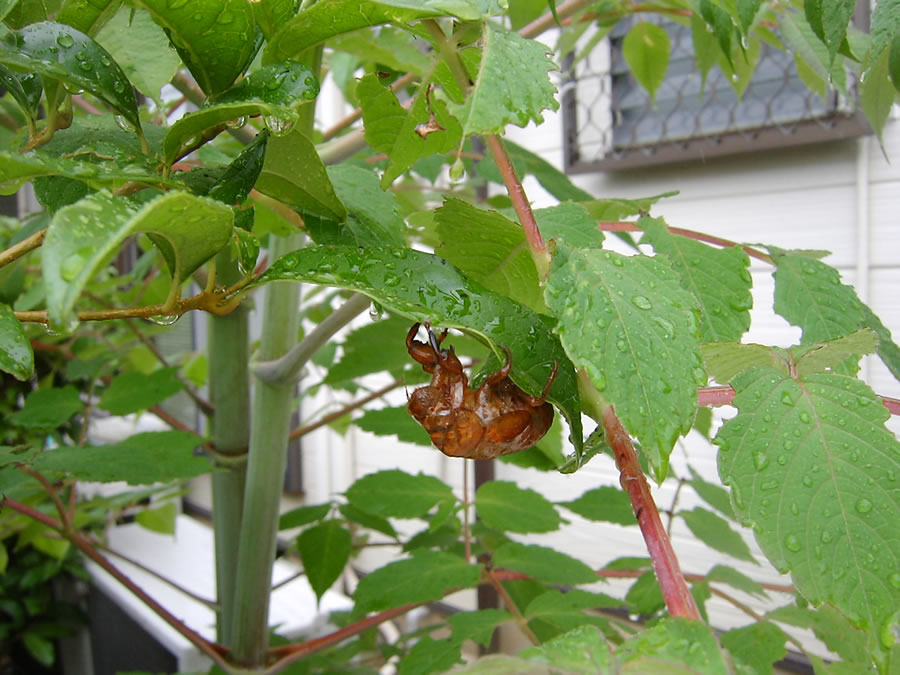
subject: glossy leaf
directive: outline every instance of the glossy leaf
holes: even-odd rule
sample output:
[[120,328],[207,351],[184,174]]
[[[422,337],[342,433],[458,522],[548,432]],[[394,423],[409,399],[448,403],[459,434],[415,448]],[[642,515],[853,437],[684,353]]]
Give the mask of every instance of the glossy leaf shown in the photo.
[[327,516],[333,506],[329,503],[302,506],[281,514],[278,523],[278,529],[282,530],[300,527],[321,520]]
[[167,0],[136,0],[136,4],[147,9],[153,19],[167,30],[170,40],[200,87],[207,95],[216,94],[230,87],[237,77],[245,71],[261,45],[261,33],[256,25],[251,4],[242,0],[193,0],[186,2]]
[[39,117],[41,96],[43,90],[40,76],[35,73],[19,73],[0,66],[0,83],[14,98],[28,118],[35,120]]
[[682,287],[692,293],[698,300],[700,309],[700,336],[702,342],[739,341],[750,326],[750,312],[753,302],[751,293],[752,281],[748,270],[749,258],[740,247],[716,248],[688,238],[670,233],[663,220],[645,217],[638,220],[638,226],[645,230],[641,243],[651,243],[655,252],[666,254],[681,278]]
[[67,330],[73,327],[73,308],[83,288],[98,269],[105,264],[127,237],[140,232],[154,235],[176,283],[181,283],[198,267],[230,242],[233,217],[232,210],[215,201],[180,192],[170,192],[151,201],[137,211],[126,201],[102,190],[56,212],[51,222],[41,251],[50,322]]
[[688,528],[696,538],[714,550],[751,563],[758,564],[746,543],[739,533],[734,531],[725,520],[713,512],[701,507],[696,507],[690,511],[681,511],[677,514],[684,520]]
[[857,624],[876,636],[900,602],[900,586],[890,573],[900,553],[900,543],[893,534],[900,510],[893,481],[900,472],[900,442],[883,426],[890,413],[862,381],[840,375],[818,374],[796,380],[779,371],[760,367],[739,376],[732,384],[738,393],[733,402],[740,413],[724,425],[715,439],[720,448],[718,461],[721,480],[731,487],[735,511],[745,524],[753,527],[761,549],[779,571],[790,571],[798,591],[812,603],[831,602]]
[[497,609],[484,609],[477,611],[468,611],[458,612],[449,616],[448,621],[452,630],[453,639],[460,642],[470,639],[485,647],[489,646],[495,630],[498,626],[513,619],[512,615],[508,611]]
[[517,33],[507,31],[487,21],[483,26],[482,43],[483,54],[474,83],[462,104],[450,103],[450,112],[460,121],[464,136],[483,133],[495,133],[502,134],[506,125],[511,123],[523,127],[530,122],[540,123],[544,120],[541,112],[545,109],[557,110],[559,105],[554,96],[556,90],[548,76],[548,71],[557,69],[554,63],[546,56],[548,49],[539,42],[525,39]]
[[353,423],[362,430],[381,436],[395,436],[399,441],[416,444],[428,447],[432,446],[431,440],[427,432],[411,416],[405,407],[393,407],[367,411]]
[[564,634],[553,638],[540,645],[523,650],[520,654],[520,658],[526,659],[530,662],[541,663],[552,668],[552,672],[556,672],[560,669],[565,673],[588,675],[596,673],[614,672],[615,658],[610,652],[610,646],[600,631],[592,626],[581,626]]
[[[318,93],[318,82],[307,66],[297,63],[282,63],[267,66],[250,74],[235,86],[209,99],[195,112],[185,115],[168,128],[163,147],[166,162],[171,165],[187,146],[206,132],[227,123],[261,115],[282,131],[289,129],[298,119],[298,107],[315,99]],[[282,137],[279,143],[270,142],[270,149],[276,149],[289,141]],[[294,137],[305,138],[300,134],[289,134],[294,143],[301,142]]]
[[30,341],[26,336],[23,328],[10,306],[4,303],[0,303],[0,370],[9,373],[19,380],[24,381],[30,377],[34,368],[34,356]]
[[573,501],[565,502],[559,502],[561,506],[591,521],[616,523],[625,526],[631,526],[637,523],[629,497],[622,489],[614,487],[600,487],[589,490]]
[[475,498],[475,505],[477,516],[490,527],[500,530],[522,533],[535,532],[548,532],[558,529],[562,520],[553,505],[542,495],[534,490],[518,487],[515,483],[495,480],[483,484],[478,488]]
[[63,447],[42,454],[35,459],[33,466],[40,471],[54,471],[68,474],[77,479],[100,482],[113,482],[124,481],[133,485],[144,485],[175,480],[186,480],[209,472],[212,466],[205,457],[193,455],[195,449],[202,441],[195,434],[179,431],[163,431],[138,433],[118,443],[103,446]]
[[198,176],[209,181],[206,185],[199,181],[192,182],[189,178],[196,171],[203,171],[198,168],[185,174],[183,178],[196,194],[208,197],[229,205],[241,204],[246,200],[254,186],[262,170],[269,133],[262,130],[251,143],[244,147],[235,159],[218,173],[209,172]]
[[617,658],[622,662],[624,672],[639,673],[651,668],[658,672],[666,672],[669,667],[674,672],[687,669],[709,675],[725,675],[730,672],[716,642],[708,627],[701,622],[678,617],[667,618],[648,629],[627,640],[616,651]]
[[495,567],[508,569],[521,572],[537,580],[555,584],[575,585],[597,582],[597,575],[588,565],[564,553],[538,545],[527,545],[516,542],[509,542],[502,545],[494,551],[492,560]]
[[781,628],[769,622],[762,621],[746,626],[730,630],[722,634],[720,638],[723,645],[735,658],[739,663],[749,667],[753,672],[762,675],[773,672],[773,663],[784,658],[787,652],[785,644],[789,637]]
[[159,507],[152,509],[145,509],[138,511],[135,515],[135,521],[144,528],[150,531],[167,535],[174,535],[175,531],[176,519],[178,511],[178,506],[175,502],[171,501]]
[[29,394],[26,399],[22,408],[8,416],[9,422],[18,427],[35,430],[42,429],[49,430],[63,425],[74,415],[83,410],[84,405],[79,396],[78,391],[73,385],[62,387],[39,389]]
[[148,374],[137,372],[128,373],[116,376],[104,391],[97,405],[115,415],[124,415],[148,409],[183,390],[183,385],[177,376],[177,367],[158,369]]
[[261,0],[251,4],[257,24],[263,32],[266,40],[270,40],[277,30],[295,15],[300,5],[300,0]]
[[737,14],[741,28],[744,34],[748,33],[756,18],[762,5],[762,0],[737,0]]
[[669,36],[663,28],[650,22],[640,21],[631,28],[625,38],[622,45],[623,55],[638,83],[649,93],[651,100],[655,104],[656,92],[665,77],[666,71],[668,66],[671,47]]
[[461,557],[442,552],[430,551],[419,551],[410,558],[390,563],[372,572],[361,579],[353,595],[356,611],[362,613],[387,609],[410,603],[422,603],[440,600],[447,591],[474,586],[480,580],[481,571],[479,566],[466,563]]
[[604,233],[598,229],[596,221],[590,214],[584,205],[569,202],[565,202],[555,206],[536,210],[534,214],[544,240],[552,240],[558,243],[564,242],[573,247],[592,248],[600,248],[605,238]]
[[385,470],[364,476],[351,485],[346,492],[347,499],[350,504],[371,514],[387,517],[411,518],[424,516],[430,509],[438,503],[452,498],[452,492],[449,486],[436,478],[421,473],[414,475],[398,470]]
[[303,531],[297,539],[297,545],[306,576],[319,601],[339,577],[348,561],[352,550],[352,540],[350,532],[337,521],[328,520]]
[[54,19],[58,22],[69,25],[87,35],[94,36],[113,18],[122,4],[122,0],[66,0]]
[[0,64],[34,73],[63,82],[73,87],[90,92],[109,105],[120,114],[137,130],[141,128],[135,95],[128,78],[108,52],[90,37],[67,25],[46,21],[27,26],[19,31],[11,32],[0,41]]
[[870,53],[870,62],[881,56],[883,51],[889,46],[896,35],[900,34],[900,6],[896,1],[889,0],[876,4],[871,17],[871,31],[872,41]]
[[642,442],[658,481],[666,476],[668,455],[677,437],[690,429],[696,407],[696,386],[706,384],[696,335],[695,300],[681,288],[677,275],[662,259],[643,256],[628,257],[606,250],[571,249],[563,245],[558,247],[550,278],[545,288],[545,301],[559,320],[557,330],[563,345],[577,367],[584,367],[597,390],[613,404],[625,428]]
[[381,188],[378,178],[372,171],[350,165],[339,165],[326,168],[328,177],[340,202],[347,211],[347,221],[341,226],[349,235],[349,241],[339,243],[354,243],[358,245],[404,246],[406,226],[400,214],[400,207],[393,193]]
[[255,285],[281,280],[306,281],[356,290],[366,294],[393,314],[404,315],[415,321],[428,322],[435,326],[460,328],[489,344],[497,357],[502,353],[498,345],[507,345],[513,354],[511,377],[518,386],[535,395],[539,394],[547,380],[554,359],[558,364],[558,375],[548,398],[562,410],[572,431],[571,439],[579,453],[582,445],[580,409],[574,370],[558,342],[540,318],[530,310],[506,298],[494,294],[466,278],[437,256],[408,249],[392,249],[372,246],[364,250],[353,247],[312,247],[293,252],[278,260],[256,281]]

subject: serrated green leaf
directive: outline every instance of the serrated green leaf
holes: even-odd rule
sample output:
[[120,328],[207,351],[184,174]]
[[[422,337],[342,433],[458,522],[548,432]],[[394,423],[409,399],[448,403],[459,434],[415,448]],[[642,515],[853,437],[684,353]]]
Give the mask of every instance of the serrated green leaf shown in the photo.
[[856,0],[804,0],[804,10],[806,18],[815,33],[827,47],[832,61],[834,60],[846,35],[848,25],[856,7]]
[[64,387],[47,388],[34,391],[28,395],[22,408],[7,417],[13,425],[27,429],[50,429],[63,425],[74,415],[83,409],[84,405],[79,396],[78,390],[73,386],[69,385]]
[[786,12],[781,17],[779,24],[779,32],[786,45],[794,54],[798,64],[798,72],[802,74],[799,64],[804,62],[816,77],[822,80],[822,86],[835,87],[846,95],[847,91],[846,70],[842,60],[832,60],[829,54],[828,49],[815,33],[802,14],[790,12]]
[[679,617],[665,618],[653,627],[639,633],[622,644],[616,651],[616,655],[623,665],[626,672],[641,672],[644,668],[651,669],[655,672],[676,672],[680,669],[703,673],[707,675],[725,675],[730,672],[724,661],[714,637],[703,623]]
[[848,359],[875,352],[879,342],[877,333],[870,329],[862,329],[843,337],[814,345],[794,347],[790,349],[796,368],[796,372],[801,377],[834,368]]
[[297,539],[297,545],[306,576],[319,601],[327,590],[331,587],[341,574],[349,559],[352,548],[351,534],[337,521],[329,520],[304,530]]
[[374,571],[361,579],[353,596],[356,612],[378,611],[411,603],[421,603],[439,600],[449,590],[471,587],[479,582],[481,575],[480,566],[467,564],[461,557],[442,552],[422,550],[418,552],[411,558],[390,563]]
[[447,620],[451,627],[453,639],[459,642],[470,639],[485,647],[489,645],[495,630],[499,625],[513,619],[512,615],[508,611],[497,609],[485,609],[477,611],[465,611],[450,615]]
[[692,487],[703,500],[715,508],[722,514],[734,520],[734,513],[728,491],[719,485],[708,482],[702,479],[690,465],[689,468],[692,479],[687,481],[687,484]]
[[5,303],[0,303],[0,370],[10,373],[17,379],[24,381],[30,377],[34,369],[34,356],[30,341],[26,336],[21,323],[16,317],[11,307]]
[[95,36],[114,16],[122,4],[122,0],[66,0],[54,19],[58,22],[66,24],[90,36]]
[[43,453],[35,459],[33,466],[40,471],[55,471],[67,473],[76,479],[101,482],[124,481],[133,485],[144,485],[175,480],[185,480],[210,472],[211,466],[207,458],[192,454],[201,441],[195,434],[179,431],[161,431],[136,434],[119,443],[101,446],[64,447]]
[[[206,132],[231,121],[257,115],[276,120],[286,129],[297,121],[300,107],[315,99],[319,90],[318,82],[308,67],[299,63],[281,63],[269,65],[254,72],[229,89],[208,99],[199,110],[185,115],[168,128],[163,146],[166,163],[172,164],[187,145]],[[275,171],[284,163],[283,154],[292,152],[296,153],[294,171],[299,172],[315,168],[317,175],[325,173],[317,154],[313,160],[308,146],[312,146],[301,133],[290,133],[269,141],[269,153],[277,153],[275,158],[267,157],[267,168],[276,159],[281,159],[281,163],[276,163],[268,170]],[[316,176],[305,179],[301,177],[294,180],[308,181]],[[331,215],[333,211],[326,211],[326,215]]]
[[324,166],[312,142],[301,133],[295,131],[286,135],[274,137],[269,141],[263,169],[255,185],[258,191],[300,211],[339,221],[345,218],[346,210],[338,198]]
[[611,653],[609,644],[599,630],[592,626],[581,626],[537,646],[528,648],[520,652],[520,657],[532,662],[540,663],[552,667],[552,672],[557,672],[559,668],[564,672],[585,675],[608,672],[614,667],[615,659]]
[[459,642],[449,639],[443,639],[435,640],[426,634],[410,650],[406,657],[401,660],[397,668],[398,675],[425,675],[438,672],[446,672],[458,663],[462,663],[461,654],[461,646]]
[[866,326],[874,330],[877,334],[879,339],[877,353],[887,367],[896,378],[900,381],[900,346],[897,345],[892,338],[891,332],[867,305],[863,305],[863,311],[866,318]]
[[691,511],[680,511],[679,515],[696,538],[715,550],[742,560],[758,564],[746,543],[740,535],[732,529],[728,522],[713,512],[700,507],[696,507]]
[[171,535],[175,535],[175,525],[178,508],[175,502],[170,501],[160,507],[153,509],[144,509],[135,514],[135,521],[144,528],[150,531],[162,534]]
[[109,105],[120,114],[141,134],[141,127],[136,98],[128,78],[109,53],[90,37],[70,26],[49,21],[43,21],[9,33],[0,42],[0,64],[64,82],[76,88],[90,92]]
[[871,30],[872,42],[868,63],[881,56],[883,51],[890,45],[895,36],[900,35],[900,4],[894,0],[885,0],[876,4],[871,19]]
[[262,34],[256,25],[251,4],[242,0],[194,0],[182,3],[165,0],[136,0],[136,4],[146,8],[155,21],[166,29],[172,44],[202,90],[208,95],[222,92],[232,85],[237,77],[245,71],[261,45]]
[[428,447],[432,446],[431,440],[428,434],[409,413],[405,407],[390,407],[377,410],[368,410],[360,417],[354,420],[354,424],[363,430],[379,436],[396,436],[399,441],[417,444]]
[[713,342],[701,345],[701,352],[707,373],[721,384],[727,384],[735,377],[748,369],[759,366],[768,366],[788,372],[788,365],[782,355],[774,349],[764,345],[733,342],[725,342],[719,343]]
[[816,636],[832,651],[849,663],[861,664],[868,670],[872,659],[866,644],[866,637],[863,632],[855,628],[845,616],[831,606],[826,604],[816,609],[799,607],[795,605],[781,607],[767,613],[765,618],[804,628],[812,629]]
[[892,107],[897,97],[897,92],[890,80],[890,49],[886,48],[873,62],[865,74],[865,78],[860,83],[859,101],[863,111],[880,141]]
[[769,597],[768,596],[763,586],[751,578],[731,567],[723,565],[716,565],[706,574],[706,580],[712,583],[716,582],[726,584],[740,591],[763,598]]
[[115,415],[123,415],[147,409],[182,391],[184,385],[177,377],[178,367],[160,368],[148,374],[137,372],[128,373],[115,377],[103,393],[97,405]]
[[600,248],[604,239],[604,234],[597,228],[597,224],[584,205],[570,202],[564,202],[552,207],[535,210],[534,214],[540,230],[545,240],[553,240],[557,242],[564,242],[573,247],[590,248]]
[[598,617],[585,614],[583,610],[595,610],[601,608],[621,608],[625,603],[621,600],[602,593],[595,593],[573,588],[563,593],[554,589],[537,596],[525,608],[524,614],[529,620],[538,619],[548,622],[564,630],[568,630],[587,623],[592,623]]
[[560,502],[560,505],[577,514],[591,521],[610,522],[626,526],[636,525],[636,521],[629,497],[622,489],[611,487],[602,487],[589,490],[573,501],[565,502]]
[[326,517],[332,508],[332,503],[324,503],[326,504],[308,505],[299,507],[281,514],[278,523],[278,529],[282,530],[300,527],[322,519]]
[[506,481],[490,481],[480,486],[476,493],[475,504],[477,514],[488,526],[496,529],[519,533],[536,532],[548,532],[558,529],[562,520],[551,502],[534,490],[519,487],[514,483]]
[[521,226],[495,211],[483,210],[461,200],[453,198],[446,200],[434,213],[437,234],[441,241],[437,251],[469,277],[482,284],[490,290],[519,302],[538,312],[546,311],[533,258],[530,254]]
[[669,36],[663,28],[650,22],[641,21],[632,26],[625,38],[622,45],[623,55],[638,83],[649,93],[651,100],[655,105],[656,92],[664,79],[668,65],[671,46]]
[[588,565],[568,555],[552,549],[537,545],[527,545],[516,542],[509,542],[502,545],[494,551],[493,563],[496,567],[509,569],[523,573],[535,579],[549,583],[572,585],[592,583],[597,581],[597,575]]
[[740,414],[725,423],[715,440],[720,447],[718,464],[723,483],[732,487],[733,504],[741,521],[754,528],[759,545],[778,570],[791,572],[796,589],[812,603],[831,602],[854,622],[876,636],[891,613],[900,603],[900,588],[889,575],[900,552],[900,542],[892,534],[900,517],[900,509],[892,479],[900,474],[900,443],[883,425],[890,414],[877,397],[862,381],[836,374],[816,374],[797,380],[771,368],[756,368],[736,378],[732,384],[738,393],[733,402]]
[[328,177],[335,190],[337,197],[347,211],[347,220],[342,226],[352,233],[352,243],[359,245],[405,246],[406,226],[400,214],[400,207],[393,193],[383,190],[376,175],[370,170],[348,165],[336,165],[327,168]]
[[289,254],[276,261],[253,285],[279,280],[307,281],[356,290],[366,294],[393,314],[400,314],[417,321],[443,327],[458,328],[477,337],[490,346],[495,355],[505,357],[499,345],[507,345],[513,355],[511,377],[518,387],[537,396],[545,385],[554,360],[558,365],[558,374],[548,397],[564,414],[571,430],[571,441],[579,454],[583,443],[580,409],[574,370],[558,341],[539,317],[529,309],[504,297],[492,293],[466,278],[437,256],[408,249],[394,249],[372,246],[362,250],[355,247],[308,247]]
[[[168,39],[163,31],[145,10],[136,10],[132,12],[117,12],[96,35],[97,42],[106,49],[120,66],[131,82],[140,92],[154,100],[159,100],[161,88],[172,80],[181,63],[179,56],[170,48]],[[147,54],[152,54],[153,58],[147,58]]]
[[203,195],[232,206],[243,203],[248,197],[258,178],[263,167],[265,152],[270,133],[266,130],[262,130],[253,141],[243,148],[236,158],[224,168],[207,192]]
[[343,504],[339,508],[342,515],[348,520],[368,528],[382,533],[392,538],[397,539],[397,535],[396,531],[387,519],[364,511],[350,504]]
[[690,19],[691,37],[694,50],[696,68],[701,76],[701,81],[698,98],[702,97],[709,72],[716,63],[720,48],[713,32],[708,28],[705,19],[697,12],[692,12]]
[[421,517],[437,503],[452,498],[452,492],[449,486],[438,479],[421,473],[414,475],[398,470],[385,470],[364,476],[351,485],[346,492],[346,496],[351,505],[375,515],[402,518]]
[[784,658],[787,652],[785,643],[790,638],[782,629],[771,623],[763,621],[746,626],[730,630],[722,634],[720,638],[723,645],[735,658],[738,662],[750,668],[752,672],[764,675],[773,673],[773,663]]
[[139,209],[134,209],[128,202],[102,190],[58,211],[51,221],[42,249],[42,266],[47,292],[47,303],[51,324],[68,331],[74,326],[71,319],[75,304],[83,288],[98,269],[105,264],[127,237],[142,231],[154,236],[176,283],[181,283],[198,267],[230,242],[233,218],[232,210],[215,201],[180,192],[170,192],[151,201]]
[[748,270],[750,258],[739,246],[716,248],[670,232],[662,219],[643,217],[636,223],[645,231],[640,243],[650,243],[656,252],[668,255],[673,267],[681,277],[681,285],[698,299],[700,311],[700,334],[701,342],[739,341],[750,326],[750,312],[753,302],[751,293],[752,281]]
[[639,439],[648,455],[657,480],[661,481],[667,473],[668,455],[677,437],[690,429],[696,407],[696,386],[706,383],[696,335],[695,299],[682,289],[676,273],[662,259],[643,256],[628,257],[606,250],[578,250],[558,246],[550,278],[545,288],[545,299],[549,308],[559,318],[558,332],[563,345],[577,367],[584,367],[598,391],[613,404],[625,428]]
[[547,56],[547,48],[539,42],[523,38],[516,33],[507,31],[487,21],[483,26],[482,43],[483,52],[478,73],[463,104],[450,103],[450,111],[461,123],[464,136],[483,133],[495,133],[502,134],[506,125],[511,123],[523,127],[532,121],[539,124],[543,122],[542,109],[558,110],[559,105],[554,96],[556,89],[549,80],[548,71],[558,69]]

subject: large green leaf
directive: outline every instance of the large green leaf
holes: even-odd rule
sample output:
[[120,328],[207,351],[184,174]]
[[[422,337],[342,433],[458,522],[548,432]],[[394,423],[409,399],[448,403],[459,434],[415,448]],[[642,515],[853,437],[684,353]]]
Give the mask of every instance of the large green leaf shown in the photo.
[[426,675],[432,673],[446,673],[455,665],[462,662],[461,655],[461,645],[458,641],[448,638],[434,640],[430,635],[426,635],[417,641],[406,656],[398,663],[397,675]]
[[890,80],[890,49],[884,49],[881,54],[871,65],[860,84],[859,100],[866,117],[879,139],[881,141],[883,130],[888,121],[892,107],[897,97],[897,92]]
[[438,479],[421,473],[414,475],[398,470],[385,470],[363,476],[347,489],[346,496],[350,504],[371,514],[388,517],[411,518],[423,516],[438,503],[452,498],[452,492],[449,486]]
[[894,534],[900,517],[896,480],[900,472],[900,442],[883,426],[890,414],[871,390],[859,380],[835,374],[819,374],[797,379],[773,368],[758,367],[739,376],[731,382],[738,394],[733,401],[740,413],[724,425],[717,436],[719,473],[724,484],[731,486],[735,511],[744,523],[753,527],[763,552],[781,572],[790,570],[796,589],[814,605],[830,601],[858,625],[877,636],[900,603],[900,590],[895,565],[900,553],[900,542]]
[[184,385],[177,377],[178,367],[160,369],[148,374],[136,372],[116,376],[104,392],[97,405],[115,415],[123,415],[147,409],[182,391]]
[[306,281],[356,290],[369,296],[392,313],[437,326],[458,328],[485,341],[498,357],[506,358],[499,345],[506,345],[512,353],[512,378],[518,386],[536,396],[543,389],[554,361],[558,363],[558,375],[547,399],[559,407],[569,423],[572,443],[580,454],[583,439],[580,415],[580,406],[574,369],[559,343],[538,315],[522,305],[488,291],[478,284],[469,280],[437,256],[413,250],[370,246],[363,251],[355,247],[308,247],[291,253],[276,261],[253,285],[281,280]]
[[339,577],[348,561],[352,550],[352,538],[350,532],[337,521],[329,520],[303,531],[297,539],[297,545],[306,576],[319,601],[323,595]]
[[139,132],[141,128],[136,99],[131,84],[123,71],[107,51],[87,35],[67,25],[46,21],[27,26],[19,31],[10,32],[0,42],[0,64],[64,82],[75,88],[86,90],[105,102],[120,114]]
[[181,283],[197,268],[230,242],[233,218],[233,211],[219,202],[181,192],[171,192],[157,198],[138,209],[133,208],[128,202],[102,190],[58,211],[51,221],[42,250],[42,261],[50,324],[69,331],[76,323],[72,315],[75,304],[83,288],[98,269],[107,262],[125,238],[139,232],[144,232],[154,235],[176,283]]
[[554,96],[556,90],[548,76],[548,71],[557,68],[547,56],[548,49],[540,42],[525,39],[517,33],[505,30],[487,21],[483,26],[482,42],[483,52],[479,69],[474,84],[462,104],[450,103],[450,111],[460,122],[465,136],[483,133],[503,133],[506,125],[511,123],[524,127],[530,122],[543,123],[542,109],[557,110],[559,105]]
[[498,530],[521,533],[554,531],[561,525],[562,520],[552,503],[539,493],[533,490],[519,487],[514,483],[506,481],[489,481],[478,488],[475,498],[476,513],[488,526]]
[[36,458],[33,465],[37,470],[63,472],[81,480],[104,482],[124,481],[133,485],[142,485],[175,480],[186,480],[209,472],[212,466],[205,457],[192,454],[201,441],[196,435],[181,431],[142,432],[116,444],[99,446],[64,447],[43,453]]
[[545,294],[547,305],[559,320],[558,331],[563,345],[577,367],[584,367],[596,389],[613,404],[625,428],[639,439],[648,455],[657,480],[661,481],[667,473],[668,455],[678,436],[690,430],[696,408],[696,387],[707,383],[700,359],[694,298],[681,288],[677,275],[663,259],[643,256],[626,256],[600,249],[573,249],[561,244],[557,251]]
[[[281,133],[288,130],[298,118],[298,107],[315,99],[318,93],[318,82],[307,66],[297,63],[281,63],[270,65],[252,73],[235,86],[209,99],[195,112],[184,115],[168,129],[163,146],[166,162],[170,164],[175,161],[184,148],[205,133],[231,121],[245,120],[249,116],[262,115],[272,129]],[[269,148],[276,152],[279,144],[272,141]],[[294,170],[301,173],[306,167],[297,165]],[[302,134],[287,134],[291,139]],[[305,158],[306,152],[298,160]]]
[[597,582],[597,575],[588,565],[568,555],[550,548],[536,545],[527,545],[516,542],[509,542],[501,545],[494,553],[492,561],[495,566],[521,572],[541,581],[557,584],[574,585]]
[[700,319],[700,334],[702,342],[739,341],[750,326],[750,311],[753,301],[751,293],[752,280],[748,270],[749,256],[739,247],[715,248],[682,236],[671,234],[663,221],[659,219],[645,217],[638,221],[638,226],[644,229],[643,243],[650,243],[656,252],[668,255],[673,267],[681,277],[682,287],[689,291],[697,298],[701,310]]
[[701,622],[678,617],[664,619],[652,627],[629,639],[617,649],[616,654],[623,664],[625,672],[655,672],[660,673],[695,672],[707,675],[724,675],[732,671],[726,665],[715,638],[711,633],[708,627]]
[[90,36],[95,36],[115,15],[122,4],[122,0],[66,0],[54,19],[58,22],[66,24]]
[[25,381],[31,376],[34,366],[34,357],[31,345],[20,322],[9,305],[0,302],[0,370],[10,373],[19,380]]
[[167,31],[170,40],[202,90],[208,95],[219,93],[231,86],[237,77],[243,73],[260,47],[262,35],[256,25],[251,4],[243,0],[136,0],[136,4],[147,9],[155,21]]
[[15,426],[27,429],[52,429],[63,425],[74,415],[82,410],[84,405],[79,396],[78,390],[73,386],[69,386],[40,389],[33,392],[28,395],[22,408],[8,416],[8,420]]
[[655,103],[656,91],[662,83],[668,66],[671,47],[669,36],[663,28],[650,22],[642,21],[637,23],[630,29],[623,42],[623,55],[635,78],[650,95],[651,101]]

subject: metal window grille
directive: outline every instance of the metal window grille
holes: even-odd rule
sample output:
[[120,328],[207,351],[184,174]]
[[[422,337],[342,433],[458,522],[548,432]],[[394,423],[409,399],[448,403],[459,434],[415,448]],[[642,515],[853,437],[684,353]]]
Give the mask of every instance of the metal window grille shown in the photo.
[[[670,60],[665,79],[656,93],[655,107],[646,91],[636,82],[623,58],[622,42],[633,22],[621,22],[608,37],[569,70],[563,97],[564,158],[566,170],[571,173],[623,169],[830,140],[858,137],[870,131],[853,102],[830,90],[825,99],[808,89],[798,75],[792,55],[763,43],[757,68],[741,100],[718,66],[710,71],[701,95],[701,76],[695,66],[690,26],[662,17],[651,17],[669,33],[671,44]],[[868,15],[859,10],[856,19],[857,26],[868,22]]]

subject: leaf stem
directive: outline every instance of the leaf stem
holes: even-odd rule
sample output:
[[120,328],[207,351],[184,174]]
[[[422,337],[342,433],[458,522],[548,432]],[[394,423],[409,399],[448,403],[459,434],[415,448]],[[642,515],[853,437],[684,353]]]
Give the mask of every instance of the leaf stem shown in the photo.
[[0,267],[7,265],[33,250],[41,246],[47,233],[47,227],[33,234],[27,238],[3,251],[0,255]]
[[500,581],[495,575],[494,570],[488,567],[485,571],[485,575],[490,584],[493,586],[499,596],[515,619],[521,631],[532,644],[536,646],[540,644],[540,642],[528,624],[528,622],[507,592]]

